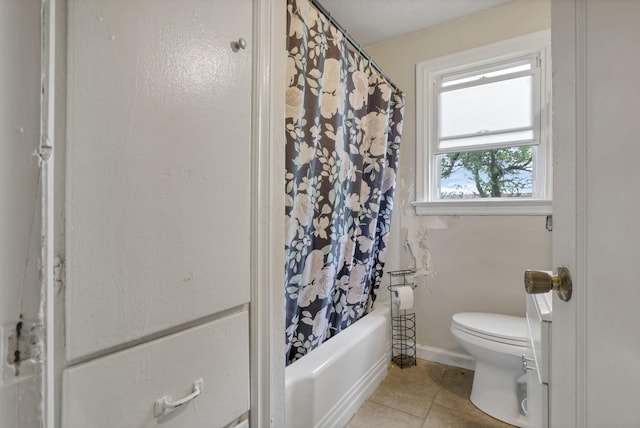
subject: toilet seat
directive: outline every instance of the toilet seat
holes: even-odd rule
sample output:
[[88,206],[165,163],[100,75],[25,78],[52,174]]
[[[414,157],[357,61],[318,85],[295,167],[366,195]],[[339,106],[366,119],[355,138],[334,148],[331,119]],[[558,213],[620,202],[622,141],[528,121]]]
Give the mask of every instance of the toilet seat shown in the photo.
[[525,318],[499,314],[481,313],[474,312],[472,313],[457,313],[452,318],[452,327],[470,335],[491,341],[510,345],[521,346],[526,346],[528,341],[527,334],[527,324]]

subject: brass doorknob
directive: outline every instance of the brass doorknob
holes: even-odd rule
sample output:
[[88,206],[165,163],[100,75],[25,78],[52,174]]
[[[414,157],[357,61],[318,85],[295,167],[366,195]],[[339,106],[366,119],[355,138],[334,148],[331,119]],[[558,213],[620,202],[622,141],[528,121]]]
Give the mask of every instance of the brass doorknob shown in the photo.
[[535,294],[544,293],[552,290],[556,290],[561,300],[566,301],[570,300],[572,293],[572,283],[569,271],[566,267],[559,267],[555,274],[543,271],[530,270],[526,270],[524,276],[524,283],[525,291],[529,294]]

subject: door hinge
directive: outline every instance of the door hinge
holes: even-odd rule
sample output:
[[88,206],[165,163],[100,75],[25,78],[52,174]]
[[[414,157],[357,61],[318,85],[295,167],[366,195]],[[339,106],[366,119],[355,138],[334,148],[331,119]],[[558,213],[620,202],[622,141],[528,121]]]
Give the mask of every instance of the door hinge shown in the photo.
[[57,255],[54,260],[54,285],[55,289],[54,289],[56,296],[60,293],[64,285],[65,277],[65,262],[63,258]]
[[43,344],[44,330],[42,322],[34,319],[24,320],[21,315],[18,321],[4,324],[2,330],[2,349],[4,349],[2,357],[2,384],[6,385],[23,380],[35,375],[37,366],[42,360],[44,346]]

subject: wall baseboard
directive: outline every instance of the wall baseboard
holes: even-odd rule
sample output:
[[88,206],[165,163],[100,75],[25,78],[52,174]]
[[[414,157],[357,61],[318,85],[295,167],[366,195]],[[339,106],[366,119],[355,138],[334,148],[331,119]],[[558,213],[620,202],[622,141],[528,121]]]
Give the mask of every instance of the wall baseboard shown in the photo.
[[442,349],[418,344],[416,347],[416,353],[417,357],[427,360],[451,366],[453,366],[471,370],[475,370],[475,359],[471,356]]

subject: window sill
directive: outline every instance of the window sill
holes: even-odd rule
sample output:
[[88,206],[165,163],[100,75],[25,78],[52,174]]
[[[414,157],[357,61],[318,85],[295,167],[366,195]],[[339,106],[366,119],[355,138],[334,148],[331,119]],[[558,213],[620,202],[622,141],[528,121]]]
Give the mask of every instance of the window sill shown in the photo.
[[552,200],[509,200],[501,199],[499,200],[467,200],[445,201],[430,202],[416,201],[411,204],[415,207],[416,215],[453,215],[462,216],[467,215],[472,216],[498,216],[502,215],[519,216],[550,215],[552,212]]

